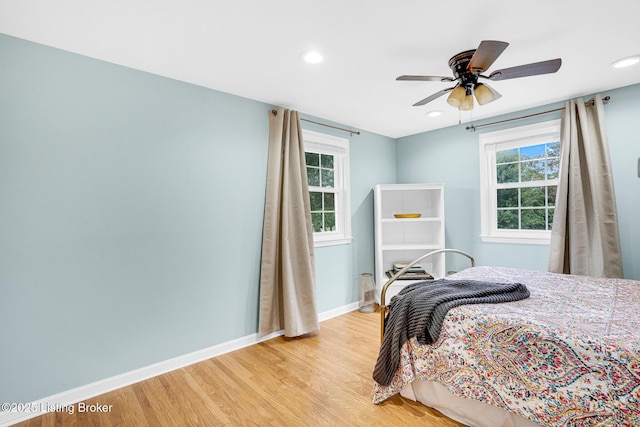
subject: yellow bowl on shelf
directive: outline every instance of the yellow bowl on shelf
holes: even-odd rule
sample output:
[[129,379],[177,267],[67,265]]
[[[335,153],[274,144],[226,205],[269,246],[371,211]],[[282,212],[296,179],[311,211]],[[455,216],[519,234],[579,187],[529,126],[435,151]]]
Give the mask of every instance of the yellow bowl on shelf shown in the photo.
[[397,218],[420,218],[422,214],[418,213],[408,213],[406,214],[394,214],[394,217]]

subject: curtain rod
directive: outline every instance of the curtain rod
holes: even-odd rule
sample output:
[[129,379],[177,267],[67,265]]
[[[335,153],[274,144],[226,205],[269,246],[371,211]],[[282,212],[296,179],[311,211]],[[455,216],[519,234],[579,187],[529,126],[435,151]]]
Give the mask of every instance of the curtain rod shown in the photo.
[[[563,111],[566,107],[558,108],[541,112],[513,118],[483,124],[466,126],[465,130],[470,131],[474,131],[478,128],[500,124],[513,121],[529,118],[541,115],[549,114],[554,112]],[[594,104],[594,100],[592,99],[585,102],[585,105],[590,106]],[[609,96],[603,98],[604,103],[608,102],[612,98]]]
[[356,135],[360,135],[360,131],[350,130],[352,129],[347,129],[330,125],[313,121],[306,119],[302,118],[299,120],[315,124],[322,126],[339,130],[350,133],[351,135],[355,134]]
[[[347,129],[327,124],[314,121],[302,118],[299,120],[303,121],[334,129],[346,132],[350,134],[351,135],[360,135],[360,131],[356,131],[351,129]],[[277,114],[277,110],[273,109],[275,110],[271,110],[271,112],[275,117]]]

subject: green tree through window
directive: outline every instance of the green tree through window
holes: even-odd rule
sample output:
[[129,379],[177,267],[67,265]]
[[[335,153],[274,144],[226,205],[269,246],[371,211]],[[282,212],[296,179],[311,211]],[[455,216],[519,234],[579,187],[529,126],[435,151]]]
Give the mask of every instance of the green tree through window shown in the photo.
[[550,230],[553,220],[559,164],[560,143],[556,141],[547,143],[515,148],[496,152],[497,209],[497,229],[530,230]]

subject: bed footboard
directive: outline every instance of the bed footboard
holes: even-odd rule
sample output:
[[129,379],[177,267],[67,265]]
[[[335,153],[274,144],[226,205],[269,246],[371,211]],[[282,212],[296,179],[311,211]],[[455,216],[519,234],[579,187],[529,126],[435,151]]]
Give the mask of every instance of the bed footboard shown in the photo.
[[440,249],[429,252],[412,261],[393,276],[383,285],[380,298],[380,313],[381,317],[380,330],[380,338],[382,343],[384,335],[384,324],[387,308],[385,298],[388,287],[409,269],[419,262],[426,258],[437,254],[449,252],[462,255],[470,259],[471,267],[475,267],[475,261],[473,257],[465,252],[455,249],[448,249]]

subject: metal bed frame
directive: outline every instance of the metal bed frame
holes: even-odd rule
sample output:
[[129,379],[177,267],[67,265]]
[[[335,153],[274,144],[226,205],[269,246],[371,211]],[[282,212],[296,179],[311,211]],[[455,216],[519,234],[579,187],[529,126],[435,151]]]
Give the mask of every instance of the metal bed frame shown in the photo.
[[403,274],[417,263],[430,256],[443,253],[453,253],[462,255],[470,259],[471,267],[475,267],[475,261],[473,257],[465,252],[455,249],[448,249],[440,249],[429,252],[411,262],[390,278],[382,287],[380,299],[380,312],[381,316],[380,325],[380,338],[382,343],[384,335],[384,321],[386,316],[387,306],[385,300],[388,287],[394,282]]

